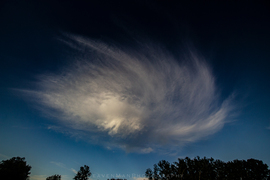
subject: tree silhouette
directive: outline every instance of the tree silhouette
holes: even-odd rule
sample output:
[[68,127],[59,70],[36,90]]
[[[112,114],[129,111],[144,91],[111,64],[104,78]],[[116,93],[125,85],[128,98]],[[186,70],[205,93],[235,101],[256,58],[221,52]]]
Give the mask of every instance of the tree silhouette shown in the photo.
[[184,173],[186,177],[187,167],[187,166],[184,160],[185,159],[182,159],[178,158],[178,162],[174,162],[175,166],[176,173],[176,177],[178,175],[180,179],[181,180],[183,179]]
[[145,176],[148,177],[149,180],[152,180],[153,178],[153,171],[149,168],[148,168],[145,173]]
[[167,161],[163,160],[159,161],[158,165],[154,164],[154,169],[153,171],[149,168],[146,170],[145,175],[150,180],[242,180],[254,180],[256,179],[265,180],[270,178],[269,176],[270,172],[267,165],[262,162],[263,161],[253,159],[243,160],[238,160],[230,161],[226,163],[222,161],[211,158],[200,158],[198,155],[195,159],[191,159],[187,157],[184,159],[178,159],[178,161],[171,164]]
[[47,177],[46,180],[61,180],[61,175],[56,175],[55,173],[55,175]]
[[25,158],[18,157],[14,157],[8,160],[3,160],[0,164],[0,179],[7,180],[25,180],[29,179],[30,169],[31,171],[31,166],[27,165],[25,159]]
[[74,178],[74,180],[87,180],[89,176],[90,178],[91,174],[89,166],[85,165],[81,167],[80,168],[80,169],[77,173]]
[[258,160],[252,159],[248,159],[247,162],[248,165],[249,163],[249,171],[253,176],[254,177],[250,176],[251,177],[254,179],[262,179],[267,176],[269,180],[270,178],[270,170],[268,170],[268,165],[263,163],[263,162]]
[[163,160],[158,163],[159,171],[159,177],[161,177],[161,179],[166,180],[168,178],[170,179],[172,176],[171,166],[169,162],[164,160]]

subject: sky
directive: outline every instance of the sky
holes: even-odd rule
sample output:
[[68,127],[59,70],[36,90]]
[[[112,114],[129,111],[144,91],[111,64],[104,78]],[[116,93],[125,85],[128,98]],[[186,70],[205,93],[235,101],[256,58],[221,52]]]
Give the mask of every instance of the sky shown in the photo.
[[270,33],[270,18],[269,3],[265,1],[256,2],[239,2],[191,1],[187,2],[151,0],[142,1],[54,1],[2,1],[0,7],[0,160],[5,160],[16,156],[25,157],[28,164],[32,166],[30,179],[40,180],[55,174],[60,174],[63,180],[72,179],[81,166],[88,165],[92,173],[91,180],[103,180],[113,178],[136,180],[142,179],[147,168],[152,168],[154,164],[164,159],[172,163],[178,159],[188,157],[193,158],[197,156],[218,159],[226,162],[236,159],[246,159],[254,158],[270,165],[270,105]]

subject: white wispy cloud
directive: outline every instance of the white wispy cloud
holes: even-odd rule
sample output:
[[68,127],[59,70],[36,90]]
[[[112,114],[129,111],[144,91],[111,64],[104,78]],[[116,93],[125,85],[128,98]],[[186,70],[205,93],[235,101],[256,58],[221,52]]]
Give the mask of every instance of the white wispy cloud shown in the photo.
[[6,155],[2,154],[0,154],[0,158],[3,159],[9,159],[10,157]]
[[93,41],[80,36],[71,35],[65,42],[78,53],[73,57],[75,63],[65,67],[60,73],[39,75],[38,90],[24,91],[33,96],[42,107],[45,113],[59,120],[62,125],[58,127],[59,131],[72,134],[84,134],[83,138],[102,143],[107,147],[117,146],[129,151],[135,151],[143,153],[149,153],[164,146],[169,147],[181,146],[187,143],[196,141],[215,133],[223,127],[232,107],[230,98],[223,100],[219,97],[213,74],[204,59],[191,52],[189,57],[185,57],[181,61],[177,60],[168,52],[162,48],[148,45],[141,45],[133,49],[124,48]]
[[71,171],[76,174],[77,174],[77,171],[75,169],[71,168],[67,168],[65,164],[64,163],[51,161],[50,163],[51,163],[61,168],[67,169]]
[[64,168],[66,168],[65,164],[61,163],[62,162],[57,162],[51,161],[50,163],[54,164],[59,167]]
[[71,171],[75,173],[76,175],[77,173],[77,171],[75,169],[71,168]]

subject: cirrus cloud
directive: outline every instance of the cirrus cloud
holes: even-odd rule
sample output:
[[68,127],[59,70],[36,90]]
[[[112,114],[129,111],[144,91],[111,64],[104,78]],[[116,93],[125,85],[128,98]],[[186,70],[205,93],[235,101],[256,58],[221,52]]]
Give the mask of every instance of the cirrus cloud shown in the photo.
[[73,58],[75,62],[58,73],[39,76],[38,87],[35,91],[30,91],[40,105],[44,108],[46,113],[60,121],[62,130],[66,132],[83,132],[86,139],[98,142],[107,147],[117,146],[129,151],[148,153],[163,147],[178,147],[190,142],[196,141],[215,133],[223,127],[230,112],[231,108],[230,98],[223,100],[219,97],[214,77],[207,63],[200,57],[191,52],[189,57],[181,61],[177,60],[168,52],[162,48],[148,45],[142,45],[134,49],[124,48],[93,41],[80,36],[70,35],[65,41],[76,53]]

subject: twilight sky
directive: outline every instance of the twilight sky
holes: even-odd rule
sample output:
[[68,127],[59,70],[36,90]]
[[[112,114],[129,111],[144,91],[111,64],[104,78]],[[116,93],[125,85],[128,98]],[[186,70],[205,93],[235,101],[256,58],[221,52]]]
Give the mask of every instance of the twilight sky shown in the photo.
[[139,1],[83,1],[48,1],[40,2],[2,1],[0,8],[0,161],[16,156],[25,157],[27,162],[32,166],[31,179],[40,180],[54,174],[61,174],[63,180],[72,179],[80,166],[89,165],[92,173],[91,180],[102,180],[118,177],[133,180],[143,177],[146,169],[163,159],[173,162],[179,158],[201,156],[211,157],[225,161],[254,158],[270,165],[270,105],[270,32],[270,6],[268,2],[252,3],[237,3],[233,2],[219,3],[213,1],[181,3],[176,1],[165,2],[157,0]]

